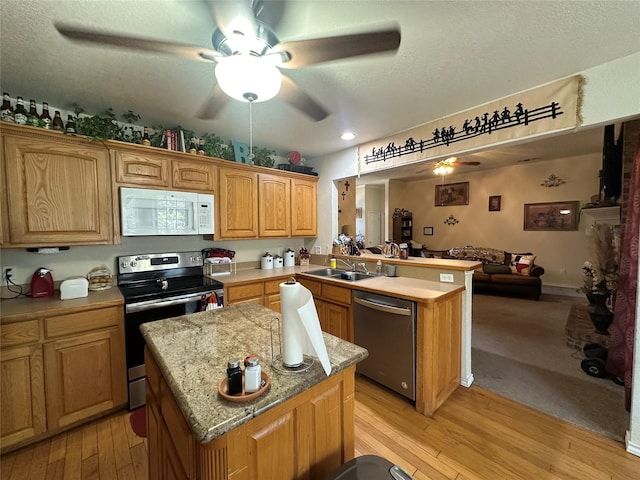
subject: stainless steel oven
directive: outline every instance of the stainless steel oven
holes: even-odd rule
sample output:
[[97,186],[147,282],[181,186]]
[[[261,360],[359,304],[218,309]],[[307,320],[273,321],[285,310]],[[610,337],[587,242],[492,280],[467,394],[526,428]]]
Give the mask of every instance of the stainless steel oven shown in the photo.
[[203,276],[203,258],[201,252],[183,252],[181,253],[165,253],[143,254],[118,257],[118,285],[125,299],[125,333],[126,355],[129,401],[129,408],[134,409],[145,404],[146,375],[144,365],[144,340],[139,328],[142,323],[181,316],[223,306],[223,283]]

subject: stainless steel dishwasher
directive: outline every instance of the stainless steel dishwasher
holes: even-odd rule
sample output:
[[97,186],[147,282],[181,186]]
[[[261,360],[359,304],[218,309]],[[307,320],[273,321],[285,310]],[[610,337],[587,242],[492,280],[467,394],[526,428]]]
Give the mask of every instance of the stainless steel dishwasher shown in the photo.
[[357,372],[397,392],[415,402],[416,328],[416,303],[414,302],[389,296],[354,290],[353,294],[354,330],[354,339],[356,344],[369,350],[368,358],[357,364]]

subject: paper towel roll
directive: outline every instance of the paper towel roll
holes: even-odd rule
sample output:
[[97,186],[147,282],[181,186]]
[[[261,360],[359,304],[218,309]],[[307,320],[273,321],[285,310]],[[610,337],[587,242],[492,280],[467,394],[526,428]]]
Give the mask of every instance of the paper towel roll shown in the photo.
[[282,331],[282,340],[283,362],[285,366],[293,367],[302,364],[304,354],[315,356],[319,359],[327,375],[331,373],[331,367],[315,305],[312,293],[302,285],[297,283],[280,283]]

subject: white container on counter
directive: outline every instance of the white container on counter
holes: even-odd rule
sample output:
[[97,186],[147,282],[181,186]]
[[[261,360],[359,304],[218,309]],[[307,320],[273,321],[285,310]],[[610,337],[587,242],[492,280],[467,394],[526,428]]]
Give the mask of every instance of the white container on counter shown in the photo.
[[283,258],[280,256],[276,255],[274,258],[274,268],[282,268],[284,263]]
[[261,259],[261,268],[264,269],[273,269],[273,264],[274,266],[273,260],[273,256],[272,256],[267,252]]
[[295,253],[292,249],[287,249],[284,253],[284,267],[291,267],[295,266]]

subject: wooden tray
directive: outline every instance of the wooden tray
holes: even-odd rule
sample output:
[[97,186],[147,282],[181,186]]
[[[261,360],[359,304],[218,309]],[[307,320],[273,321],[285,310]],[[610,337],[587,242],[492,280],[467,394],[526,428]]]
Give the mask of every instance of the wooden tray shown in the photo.
[[218,386],[218,393],[224,398],[232,402],[237,402],[237,403],[249,401],[256,398],[264,393],[270,385],[270,376],[263,370],[261,373],[262,380],[264,384],[260,389],[255,392],[249,393],[244,393],[244,371],[243,374],[243,389],[241,393],[236,395],[228,395],[228,389],[227,378],[225,377],[221,380]]

